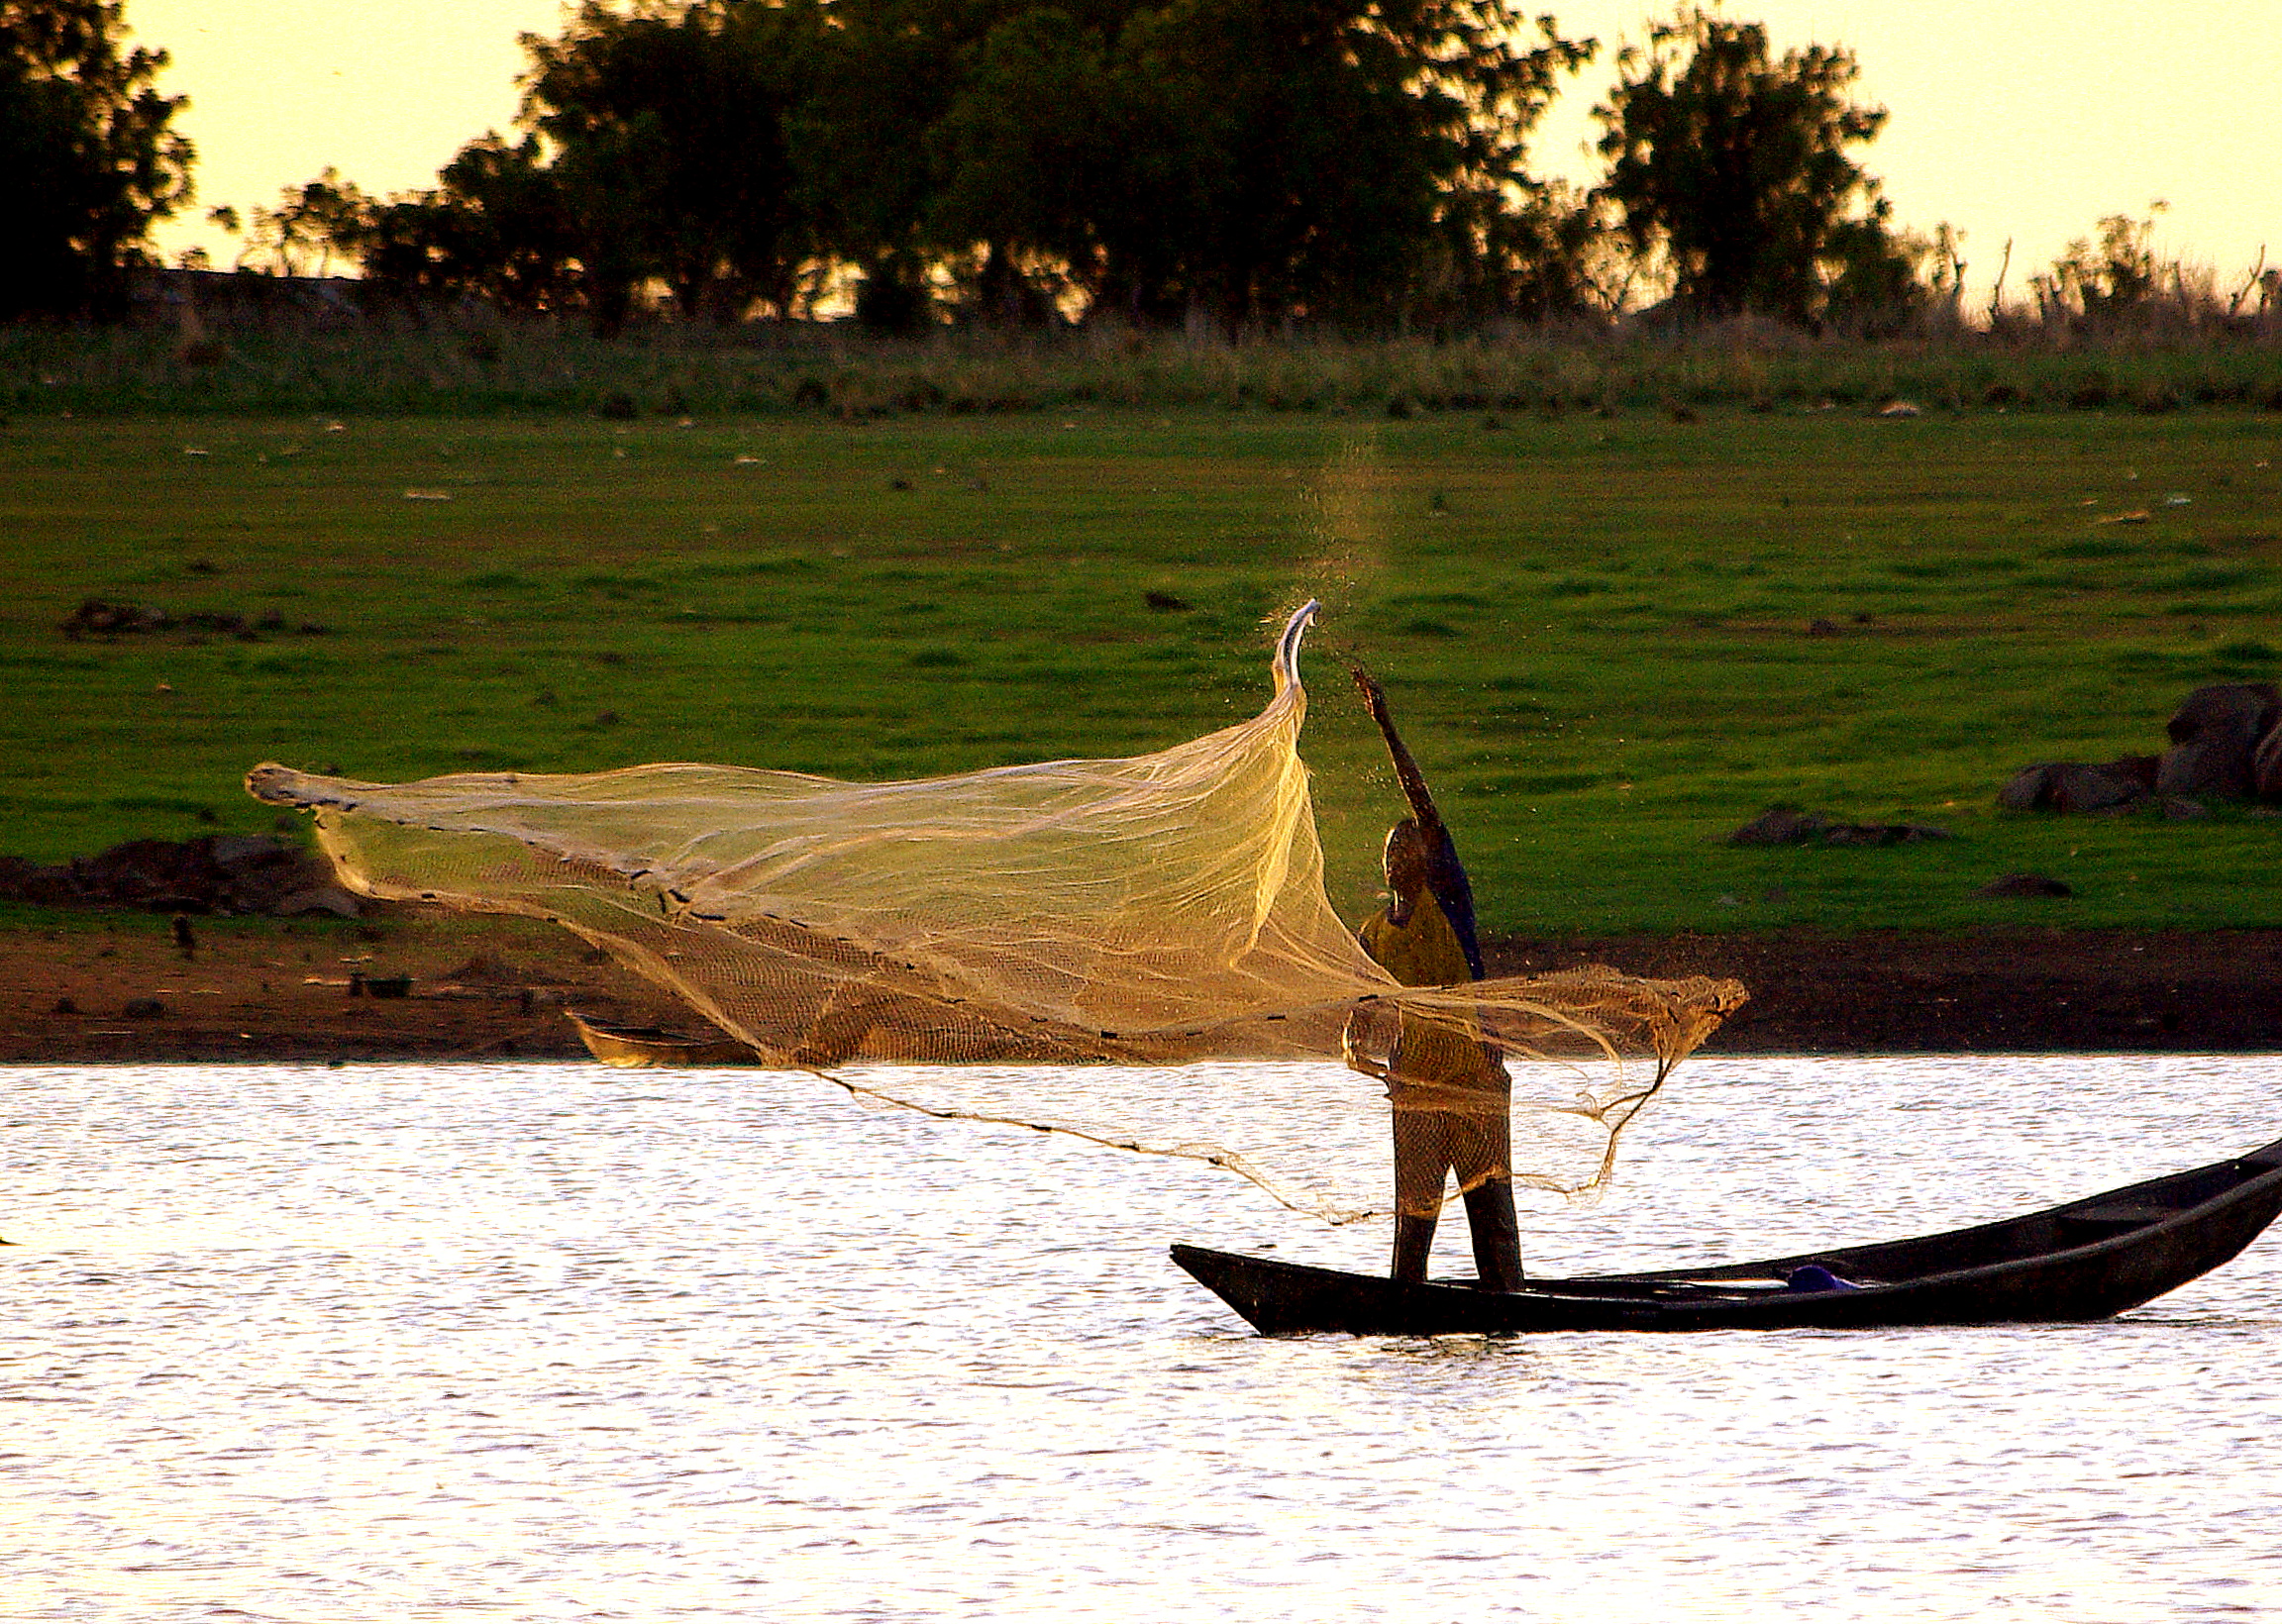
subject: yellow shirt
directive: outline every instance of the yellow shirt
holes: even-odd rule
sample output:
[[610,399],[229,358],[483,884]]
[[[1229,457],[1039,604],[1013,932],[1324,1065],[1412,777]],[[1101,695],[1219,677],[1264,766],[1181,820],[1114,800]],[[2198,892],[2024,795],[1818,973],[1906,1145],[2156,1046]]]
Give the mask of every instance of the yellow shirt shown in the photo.
[[[1392,1085],[1458,1091],[1460,1100],[1434,1102],[1438,1108],[1462,1107],[1487,1089],[1502,1097],[1509,1082],[1486,1053],[1479,1033],[1448,1020],[1404,1011],[1400,1017],[1400,1034],[1389,1060]],[[1404,925],[1396,925],[1385,908],[1363,924],[1358,937],[1366,952],[1401,984],[1412,986],[1462,985],[1474,978],[1457,935],[1430,892],[1420,892]]]
[[1383,909],[1362,926],[1359,936],[1366,953],[1404,986],[1441,986],[1465,983],[1474,979],[1458,937],[1431,892],[1422,890],[1410,911],[1410,919],[1400,927],[1393,922],[1389,909]]

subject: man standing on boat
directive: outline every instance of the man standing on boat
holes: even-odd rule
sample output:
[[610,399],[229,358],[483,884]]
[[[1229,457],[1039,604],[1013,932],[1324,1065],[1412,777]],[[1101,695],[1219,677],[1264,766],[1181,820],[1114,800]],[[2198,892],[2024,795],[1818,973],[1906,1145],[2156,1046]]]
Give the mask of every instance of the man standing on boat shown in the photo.
[[[1423,1281],[1448,1176],[1455,1172],[1465,1202],[1479,1278],[1490,1289],[1518,1290],[1523,1281],[1510,1168],[1510,1079],[1500,1058],[1478,1033],[1450,1020],[1404,1011],[1384,1067],[1361,1057],[1350,1021],[1348,1064],[1387,1082],[1392,1112],[1397,1211],[1392,1276],[1399,1281]],[[1383,865],[1393,899],[1357,933],[1366,952],[1402,985],[1449,986],[1483,978],[1470,882],[1416,763],[1394,727],[1383,689],[1368,672],[1355,665],[1354,678],[1386,741],[1410,812],[1387,836]]]

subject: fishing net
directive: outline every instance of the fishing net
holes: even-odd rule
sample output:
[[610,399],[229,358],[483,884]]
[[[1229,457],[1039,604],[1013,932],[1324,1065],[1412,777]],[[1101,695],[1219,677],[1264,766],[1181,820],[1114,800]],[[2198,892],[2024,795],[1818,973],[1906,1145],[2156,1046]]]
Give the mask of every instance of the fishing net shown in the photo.
[[[1058,1130],[1130,1150],[1200,1159],[1242,1173],[1291,1206],[1341,1222],[1389,1210],[1387,1070],[1407,1026],[1489,1046],[1510,1072],[1515,1182],[1576,1195],[1605,1184],[1621,1128],[1743,995],[1733,981],[1636,979],[1604,967],[1439,988],[1399,987],[1331,909],[1297,736],[1307,707],[1297,656],[1313,604],[1294,615],[1275,648],[1273,700],[1251,720],[1148,756],[1041,762],[924,780],[868,784],[734,766],[667,762],[575,776],[470,772],[388,786],[259,766],[247,782],[261,800],[315,810],[321,844],[349,887],[376,897],[542,917],[562,924],[683,1000],[772,1065],[820,1072],[863,1096],[932,1112]],[[1395,1079],[1409,1106],[1472,1104],[1433,1098],[1436,1078]]]

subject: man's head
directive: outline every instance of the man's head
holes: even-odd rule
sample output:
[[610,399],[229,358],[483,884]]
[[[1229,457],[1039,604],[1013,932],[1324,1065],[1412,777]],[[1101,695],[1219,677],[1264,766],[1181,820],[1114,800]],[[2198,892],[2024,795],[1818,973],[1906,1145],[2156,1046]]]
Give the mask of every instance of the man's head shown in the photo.
[[1427,886],[1433,857],[1426,834],[1414,818],[1404,818],[1390,830],[1384,849],[1384,869],[1389,886],[1405,909]]

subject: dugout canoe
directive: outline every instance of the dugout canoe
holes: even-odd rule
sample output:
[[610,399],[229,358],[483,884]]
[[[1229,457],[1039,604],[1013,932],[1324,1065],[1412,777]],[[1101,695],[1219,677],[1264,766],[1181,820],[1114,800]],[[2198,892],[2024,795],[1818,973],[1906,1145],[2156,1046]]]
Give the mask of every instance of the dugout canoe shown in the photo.
[[2282,1213],[2282,1140],[2246,1155],[2097,1194],[2026,1216],[1912,1239],[1719,1267],[1529,1281],[1520,1292],[1496,1292],[1465,1279],[1402,1284],[1388,1279],[1177,1244],[1173,1260],[1266,1336],[1337,1331],[1357,1335],[1885,1327],[2088,1321],[2105,1318],[2155,1298],[2232,1260]]
[[620,1067],[651,1067],[752,1066],[759,1062],[750,1046],[717,1032],[704,1037],[656,1027],[624,1025],[602,1021],[575,1011],[564,1011],[592,1057],[603,1064]]

